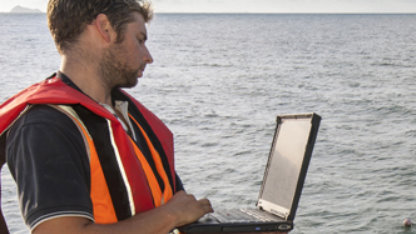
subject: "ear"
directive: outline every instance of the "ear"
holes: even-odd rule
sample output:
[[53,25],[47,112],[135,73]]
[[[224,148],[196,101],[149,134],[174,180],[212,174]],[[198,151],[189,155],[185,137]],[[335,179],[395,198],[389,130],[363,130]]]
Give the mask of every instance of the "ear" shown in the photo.
[[101,37],[105,42],[110,43],[116,40],[117,36],[117,35],[110,22],[107,16],[106,15],[101,13],[102,14],[99,14],[93,22],[93,24]]

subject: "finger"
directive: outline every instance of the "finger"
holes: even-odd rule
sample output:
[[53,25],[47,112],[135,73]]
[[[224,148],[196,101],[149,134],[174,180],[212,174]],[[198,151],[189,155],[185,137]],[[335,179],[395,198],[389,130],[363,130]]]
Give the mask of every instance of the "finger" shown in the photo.
[[209,200],[207,199],[202,199],[198,200],[199,205],[203,208],[205,212],[213,212],[213,209],[211,204]]
[[210,201],[208,199],[204,198],[203,199],[199,199],[198,202],[201,204],[209,204],[210,206]]

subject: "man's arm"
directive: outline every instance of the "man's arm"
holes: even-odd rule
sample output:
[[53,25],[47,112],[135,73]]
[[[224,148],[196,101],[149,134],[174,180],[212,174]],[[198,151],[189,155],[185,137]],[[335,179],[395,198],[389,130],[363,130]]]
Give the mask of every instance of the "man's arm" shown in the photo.
[[138,214],[131,218],[114,224],[96,224],[85,218],[70,217],[56,218],[45,221],[37,226],[33,231],[34,234],[64,233],[80,233],[78,234],[97,233],[103,234],[110,233],[121,233],[125,234],[134,233],[138,234],[143,233],[147,234],[150,233],[161,233],[166,234],[176,227],[195,221],[205,214],[212,211],[211,205],[207,199],[196,200],[193,196],[180,191],[166,204],[158,208]]

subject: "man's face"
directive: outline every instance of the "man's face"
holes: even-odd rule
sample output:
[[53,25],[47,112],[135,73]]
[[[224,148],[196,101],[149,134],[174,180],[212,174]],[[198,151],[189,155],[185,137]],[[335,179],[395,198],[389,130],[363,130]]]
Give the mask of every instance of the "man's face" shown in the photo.
[[112,44],[104,53],[103,58],[100,63],[101,72],[105,82],[109,85],[110,88],[119,87],[132,87],[136,85],[139,77],[142,77],[146,65],[153,62],[152,58],[145,44],[147,37],[147,33],[143,17],[137,12],[132,13],[134,20],[126,25],[124,32],[124,38],[122,42]]

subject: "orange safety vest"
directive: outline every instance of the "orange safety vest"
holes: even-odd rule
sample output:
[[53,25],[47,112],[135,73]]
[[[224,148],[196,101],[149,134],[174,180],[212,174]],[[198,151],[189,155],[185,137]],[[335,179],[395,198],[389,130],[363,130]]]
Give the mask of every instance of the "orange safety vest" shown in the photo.
[[[87,153],[90,159],[90,175],[91,181],[90,195],[93,206],[93,214],[96,223],[113,223],[161,205],[172,197],[175,190],[175,179],[173,149],[173,136],[169,129],[152,113],[136,100],[127,94],[123,93],[135,106],[148,126],[146,131],[135,115],[129,114],[130,118],[140,131],[144,138],[151,154],[155,170],[150,166],[148,161],[141,151],[136,143],[124,130],[121,124],[114,115],[86,95],[67,85],[59,78],[54,77],[31,86],[9,99],[0,106],[0,159],[5,157],[5,143],[6,132],[13,124],[31,105],[42,104],[50,105],[68,116],[76,124],[86,144]],[[117,175],[113,175],[114,170],[107,172],[103,167],[100,154],[95,141],[101,136],[92,134],[88,131],[89,127],[72,107],[74,105],[79,105],[105,120],[109,134],[108,144],[112,147],[113,154],[111,155],[117,163]],[[126,195],[121,204],[115,205],[118,201],[111,195],[121,192]],[[107,178],[119,177],[121,182],[115,186]],[[163,157],[167,158],[168,166],[163,166]],[[156,173],[163,182],[162,187],[156,178]],[[125,210],[119,212],[120,208]],[[128,214],[126,218],[126,209]]]

